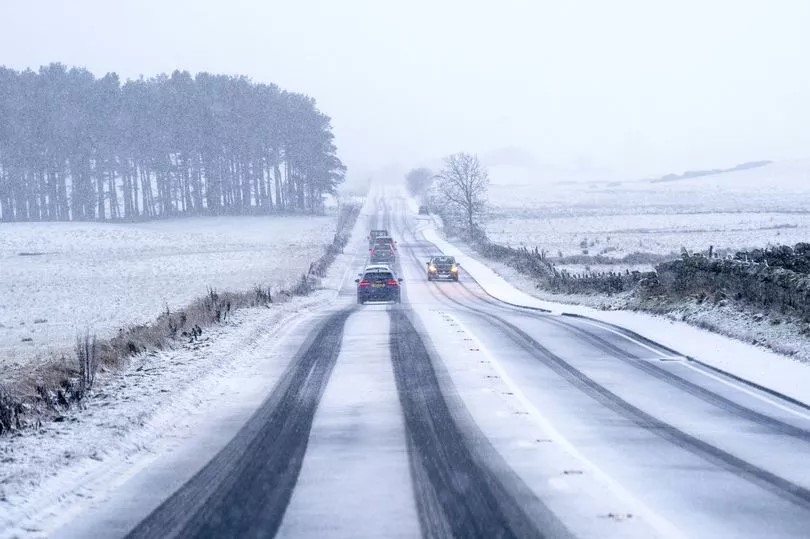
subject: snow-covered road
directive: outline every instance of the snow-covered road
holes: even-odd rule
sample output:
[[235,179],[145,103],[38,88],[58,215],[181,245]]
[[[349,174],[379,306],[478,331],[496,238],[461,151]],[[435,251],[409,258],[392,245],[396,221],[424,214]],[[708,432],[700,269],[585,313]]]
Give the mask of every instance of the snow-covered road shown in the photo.
[[366,226],[387,227],[399,241],[398,273],[404,278],[402,305],[355,305],[353,279],[364,258],[364,238],[354,238],[356,268],[344,274],[335,301],[306,316],[288,338],[298,343],[285,371],[268,384],[266,399],[235,437],[196,469],[179,472],[164,459],[160,468],[175,476],[176,489],[133,506],[121,525],[121,499],[149,499],[148,483],[134,479],[48,535],[64,537],[114,536],[147,537],[436,537],[806,537],[810,526],[810,409],[687,362],[677,351],[634,337],[601,322],[524,308],[498,301],[464,272],[459,283],[425,281],[424,261],[439,249],[425,238],[401,193],[380,187],[371,193]]

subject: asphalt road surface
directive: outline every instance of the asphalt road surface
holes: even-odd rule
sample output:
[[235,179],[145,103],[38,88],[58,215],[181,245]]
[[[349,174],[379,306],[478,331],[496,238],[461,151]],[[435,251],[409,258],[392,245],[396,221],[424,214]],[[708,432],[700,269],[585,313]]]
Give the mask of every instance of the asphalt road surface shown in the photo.
[[[418,232],[425,222],[408,210],[405,198],[381,188],[373,193],[367,228],[388,228],[398,241],[397,271],[402,278],[402,304],[355,305],[353,275],[345,280],[336,304],[313,318],[297,352],[261,407],[220,452],[124,534],[133,538],[196,537],[649,537],[808,537],[810,533],[810,409],[704,368],[641,336],[604,323],[504,304],[492,298],[462,270],[460,282],[426,282],[425,261],[439,250]],[[363,266],[363,241],[355,242],[357,271]]]

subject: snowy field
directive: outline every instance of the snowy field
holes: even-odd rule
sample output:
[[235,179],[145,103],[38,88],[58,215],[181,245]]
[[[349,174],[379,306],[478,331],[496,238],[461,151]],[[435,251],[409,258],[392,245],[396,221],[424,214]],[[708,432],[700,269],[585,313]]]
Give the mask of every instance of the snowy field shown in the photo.
[[0,225],[0,366],[11,368],[51,354],[73,344],[78,333],[88,329],[102,337],[124,325],[150,321],[166,308],[176,309],[205,294],[208,286],[217,290],[248,289],[255,285],[282,287],[299,277],[333,237],[336,220],[334,212],[326,216],[190,218],[131,224],[93,223],[13,223]]
[[740,249],[810,241],[810,160],[771,164],[761,168],[671,182],[634,181],[630,182],[600,181],[557,182],[552,179],[539,180],[523,177],[511,170],[491,170],[492,184],[490,188],[491,216],[486,225],[491,240],[504,244],[545,249],[550,256],[588,254],[621,257],[631,253],[678,254],[682,246],[691,251],[705,251],[711,244],[716,249]]

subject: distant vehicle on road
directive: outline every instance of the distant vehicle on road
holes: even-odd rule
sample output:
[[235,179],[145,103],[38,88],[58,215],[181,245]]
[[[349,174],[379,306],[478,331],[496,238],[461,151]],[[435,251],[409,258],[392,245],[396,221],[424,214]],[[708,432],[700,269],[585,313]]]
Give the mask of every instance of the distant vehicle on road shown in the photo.
[[429,213],[428,207],[424,205],[420,205],[418,209],[418,214],[423,215],[428,215]]
[[390,237],[389,232],[385,229],[372,229],[368,235],[369,247],[370,248],[372,247],[377,237]]
[[396,241],[390,236],[377,236],[372,244],[372,248],[376,246],[388,246],[393,249],[396,249]]
[[427,279],[430,281],[437,279],[449,279],[458,282],[460,265],[453,256],[445,256],[443,255],[431,257],[427,263]]
[[376,264],[380,263],[384,264],[389,264],[394,262],[396,258],[395,242],[390,236],[380,236],[375,239],[373,244],[369,251],[369,264]]
[[361,278],[354,280],[357,284],[357,304],[364,304],[369,301],[390,301],[396,303],[400,303],[401,299],[400,286],[402,279],[396,277],[392,271],[373,269],[375,270],[366,271]]

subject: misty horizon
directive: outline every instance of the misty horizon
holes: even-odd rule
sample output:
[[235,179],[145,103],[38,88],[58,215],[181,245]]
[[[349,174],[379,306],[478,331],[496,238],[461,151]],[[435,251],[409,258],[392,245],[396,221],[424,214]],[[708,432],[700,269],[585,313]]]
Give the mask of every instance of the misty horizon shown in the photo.
[[180,71],[236,74],[315,97],[320,110],[332,118],[338,153],[355,181],[390,166],[405,168],[430,163],[451,152],[467,151],[484,155],[513,147],[530,156],[538,166],[569,171],[600,171],[629,180],[699,169],[723,168],[749,161],[805,158],[810,141],[810,77],[802,66],[803,52],[810,49],[810,5],[799,1],[763,6],[755,2],[686,2],[665,6],[636,2],[563,6],[514,1],[496,7],[483,3],[446,2],[436,6],[421,2],[382,7],[370,2],[309,2],[293,5],[262,5],[251,3],[179,2],[164,6],[155,1],[120,7],[95,0],[78,3],[61,3],[39,11],[36,5],[3,5],[0,16],[13,23],[0,37],[0,64],[19,70],[58,62],[87,69],[99,77],[113,71],[126,80]]

